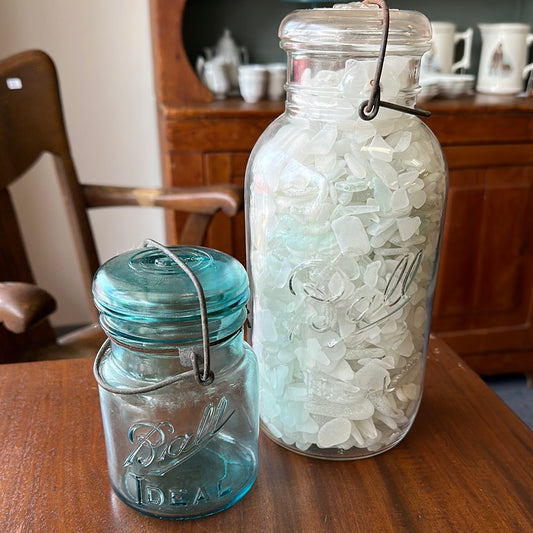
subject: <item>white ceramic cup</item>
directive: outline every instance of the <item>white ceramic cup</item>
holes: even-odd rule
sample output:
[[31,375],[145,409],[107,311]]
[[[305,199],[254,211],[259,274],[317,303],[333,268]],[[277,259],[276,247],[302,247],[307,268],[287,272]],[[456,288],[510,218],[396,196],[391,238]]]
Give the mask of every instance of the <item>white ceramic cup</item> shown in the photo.
[[[471,62],[471,55],[473,35],[473,29],[469,28],[463,32],[457,32],[455,23],[450,22],[431,22],[432,34],[431,49],[425,53],[422,59],[421,71],[423,75],[434,74],[448,74],[453,73],[460,69],[469,69]],[[464,43],[463,57],[458,62],[454,62],[456,46],[462,39]]]
[[478,92],[496,94],[516,94],[522,91],[524,86],[524,79],[533,68],[533,63],[527,64],[528,50],[533,41],[533,36],[530,32],[531,28],[528,24],[516,23],[500,23],[498,24],[479,24],[482,40],[482,47],[476,88]]
[[274,101],[282,99],[285,93],[285,86],[287,75],[286,63],[272,63],[266,65],[268,75],[267,94],[269,99]]
[[249,64],[247,65],[240,65],[238,73],[239,89],[244,100],[249,103],[254,103],[259,101],[265,96],[267,85],[267,71],[266,66],[254,64]]

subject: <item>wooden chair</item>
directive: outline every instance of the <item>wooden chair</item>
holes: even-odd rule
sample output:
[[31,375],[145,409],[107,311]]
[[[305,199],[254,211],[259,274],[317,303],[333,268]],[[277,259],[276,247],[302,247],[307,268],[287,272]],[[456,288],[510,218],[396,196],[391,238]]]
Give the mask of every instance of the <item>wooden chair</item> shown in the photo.
[[[0,60],[0,283],[0,363],[47,357],[61,357],[62,349],[46,316],[56,308],[53,296],[36,287],[9,192],[8,186],[23,176],[26,170],[46,151],[53,156],[62,194],[80,261],[84,288],[91,302],[91,281],[99,264],[96,248],[86,209],[108,206],[156,206],[185,213],[187,217],[179,236],[179,244],[203,244],[211,218],[220,210],[232,217],[243,207],[243,189],[232,185],[189,188],[159,188],[117,187],[80,184],[71,154],[64,121],[58,80],[53,62],[43,51],[31,50]],[[94,348],[103,338],[103,333],[93,326],[88,335],[89,354],[95,355]],[[81,342],[81,336],[74,334],[62,339],[63,343]],[[92,307],[91,312],[96,322],[97,311]]]

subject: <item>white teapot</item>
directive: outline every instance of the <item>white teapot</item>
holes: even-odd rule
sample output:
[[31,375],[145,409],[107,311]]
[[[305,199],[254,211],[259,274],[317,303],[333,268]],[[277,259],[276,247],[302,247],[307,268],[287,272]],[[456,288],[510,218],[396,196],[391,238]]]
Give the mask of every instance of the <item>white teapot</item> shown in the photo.
[[205,79],[205,65],[215,59],[217,64],[221,63],[225,65],[226,76],[228,79],[229,87],[226,93],[230,92],[234,94],[238,94],[239,90],[238,69],[241,64],[247,64],[249,60],[247,48],[238,46],[233,39],[230,30],[226,28],[214,47],[204,47],[203,52],[204,56],[198,56],[196,64],[196,69],[199,76],[212,92],[214,92]]
[[230,30],[226,28],[217,43],[215,49],[216,58],[217,57],[223,58],[224,62],[226,63],[231,89],[238,91],[239,84],[238,79],[238,67],[242,64],[247,64],[249,60],[247,49],[236,44],[231,34]]

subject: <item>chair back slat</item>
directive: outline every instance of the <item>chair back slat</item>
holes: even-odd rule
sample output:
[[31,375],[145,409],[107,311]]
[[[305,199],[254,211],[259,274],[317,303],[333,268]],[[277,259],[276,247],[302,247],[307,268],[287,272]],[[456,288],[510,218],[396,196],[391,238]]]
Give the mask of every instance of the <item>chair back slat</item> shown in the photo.
[[71,228],[83,279],[84,286],[89,297],[92,278],[99,264],[96,248],[86,209],[82,190],[73,161],[64,120],[59,83],[54,63],[46,53],[38,50],[29,50],[10,57],[0,62],[0,189],[5,188],[23,175],[44,152],[49,153],[53,156],[65,206]]
[[69,153],[69,145],[65,131],[56,73],[53,62],[44,52],[31,50],[10,57],[0,63],[0,186],[5,187],[24,173],[38,158],[44,151],[59,155]]

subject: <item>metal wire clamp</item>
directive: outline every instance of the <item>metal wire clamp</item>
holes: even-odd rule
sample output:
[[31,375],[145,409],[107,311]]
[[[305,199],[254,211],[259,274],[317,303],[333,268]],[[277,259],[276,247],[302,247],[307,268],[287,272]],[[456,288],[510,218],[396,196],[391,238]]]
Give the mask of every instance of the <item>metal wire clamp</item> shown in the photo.
[[383,25],[382,40],[379,53],[374,77],[371,81],[371,91],[369,99],[362,102],[359,107],[359,115],[361,119],[368,121],[374,119],[378,113],[380,106],[402,112],[423,117],[429,117],[431,113],[429,111],[416,107],[409,107],[381,100],[380,96],[381,92],[380,85],[388,38],[390,21],[389,10],[385,0],[363,0],[363,4],[373,4],[377,5],[382,9],[383,17]]
[[191,355],[191,360],[193,369],[178,375],[167,378],[157,383],[132,389],[127,389],[110,386],[100,373],[100,364],[110,346],[110,340],[107,338],[99,350],[94,362],[93,369],[97,383],[104,389],[115,394],[143,394],[155,391],[188,377],[192,372],[197,382],[201,385],[205,386],[211,384],[214,380],[214,375],[210,368],[210,348],[207,309],[203,288],[197,277],[187,265],[175,254],[165,246],[151,239],[146,239],[143,244],[144,247],[152,246],[160,250],[178,264],[183,271],[188,275],[194,286],[198,296],[199,303],[202,334],[203,370],[200,369],[200,365],[198,361],[199,356],[195,349]]

